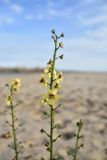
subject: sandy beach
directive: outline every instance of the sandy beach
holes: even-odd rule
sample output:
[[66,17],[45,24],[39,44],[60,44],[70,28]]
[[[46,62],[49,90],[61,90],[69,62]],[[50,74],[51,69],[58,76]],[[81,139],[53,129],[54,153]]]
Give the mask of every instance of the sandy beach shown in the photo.
[[[57,123],[61,123],[62,127],[59,131],[59,133],[63,134],[63,138],[58,140],[55,146],[55,152],[57,151],[61,156],[62,154],[63,159],[69,159],[66,154],[66,147],[69,146],[71,147],[71,153],[75,143],[75,139],[73,135],[76,129],[76,122],[78,122],[81,118],[84,122],[84,126],[82,132],[84,136],[83,141],[85,147],[81,149],[80,156],[80,160],[107,160],[107,73],[64,73],[64,79],[63,86],[60,92],[61,98],[61,103],[63,104],[63,108],[59,109],[55,118]],[[35,73],[27,74],[20,73],[16,74],[0,74],[0,160],[11,160],[14,154],[12,150],[8,147],[8,144],[11,144],[11,136],[7,138],[3,136],[5,133],[10,132],[10,128],[8,126],[5,122],[6,120],[10,120],[9,111],[8,107],[6,107],[5,100],[6,95],[8,94],[8,90],[4,85],[13,79],[18,77],[22,79],[22,85],[20,90],[17,96],[16,95],[16,100],[19,104],[16,109],[17,118],[22,125],[18,131],[18,137],[23,143],[23,148],[21,156],[21,160],[40,160],[41,156],[46,157],[46,160],[48,159],[48,153],[43,145],[47,142],[47,137],[39,132],[42,127],[48,131],[49,131],[49,123],[48,119],[47,119],[42,116],[42,112],[49,109],[47,106],[40,106],[40,99],[45,91],[39,83],[40,73]],[[55,136],[57,135],[58,131],[55,131]]]

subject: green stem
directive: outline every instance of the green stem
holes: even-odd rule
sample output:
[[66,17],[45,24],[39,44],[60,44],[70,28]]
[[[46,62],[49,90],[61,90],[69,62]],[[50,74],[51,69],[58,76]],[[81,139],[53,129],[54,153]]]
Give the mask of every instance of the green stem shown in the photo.
[[20,159],[18,157],[17,141],[16,134],[15,125],[15,121],[14,117],[15,119],[13,106],[12,104],[11,109],[12,121],[12,125],[13,139],[14,143],[15,155],[16,160]]
[[[50,160],[53,160],[53,133],[54,119],[54,110],[52,104],[50,107]],[[56,35],[56,37],[55,46],[53,60],[52,72],[51,75],[50,88],[51,90],[53,87],[53,83],[54,79],[53,81],[54,76],[53,78],[55,67],[56,56],[57,50],[57,39],[58,39]]]
[[[13,101],[11,104],[11,112],[12,126],[13,140],[15,153],[15,160],[19,160],[18,155],[17,141],[16,133],[15,124],[15,116],[14,112]],[[11,96],[13,96],[12,92],[11,91]]]
[[81,129],[81,127],[79,127],[78,130],[76,138],[76,142],[74,155],[74,160],[78,160],[78,149],[79,141],[79,137]]
[[53,160],[53,130],[54,120],[53,109],[53,105],[51,108],[51,121],[50,134],[50,160]]
[[56,56],[57,51],[57,47],[58,39],[56,35],[56,37],[55,46],[53,59],[53,63],[51,76],[50,89],[52,89],[54,79],[53,81],[53,78],[55,68]]

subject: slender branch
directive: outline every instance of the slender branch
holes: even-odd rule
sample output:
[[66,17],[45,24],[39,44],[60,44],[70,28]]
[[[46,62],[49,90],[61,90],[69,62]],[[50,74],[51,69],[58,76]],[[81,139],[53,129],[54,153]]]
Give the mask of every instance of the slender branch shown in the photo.
[[53,142],[56,142],[59,137],[60,139],[62,135],[61,134],[59,135],[54,139],[53,138]]
[[61,104],[58,105],[58,106],[54,108],[54,111],[58,109],[60,106],[61,108]]
[[43,134],[44,133],[49,137],[51,136],[43,129],[41,129],[41,133]]

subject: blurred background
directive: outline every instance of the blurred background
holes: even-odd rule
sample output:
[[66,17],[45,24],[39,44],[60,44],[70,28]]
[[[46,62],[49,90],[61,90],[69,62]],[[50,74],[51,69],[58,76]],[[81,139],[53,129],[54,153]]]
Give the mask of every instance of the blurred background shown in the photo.
[[52,53],[53,49],[53,44],[51,40],[51,29],[56,29],[56,32],[60,34],[61,32],[65,32],[64,44],[65,44],[63,52],[65,57],[63,63],[59,68],[66,70],[104,71],[107,71],[107,9],[107,1],[105,0],[57,0],[59,1],[53,0],[0,0],[0,66],[3,67],[39,67],[44,67],[45,63]]
[[[13,159],[14,154],[11,149],[6,146],[12,143],[12,139],[11,135],[6,137],[7,133],[11,131],[4,121],[11,120],[8,112],[8,109],[5,103],[5,99],[8,94],[8,91],[5,84],[16,78],[21,78],[21,88],[14,100],[20,104],[16,108],[16,114],[22,126],[18,131],[18,139],[23,141],[24,148],[21,155],[20,160],[40,160],[41,156],[44,156],[46,160],[48,159],[48,154],[44,146],[47,142],[46,136],[40,134],[40,129],[43,128],[49,131],[49,120],[42,117],[42,112],[48,110],[48,107],[41,107],[40,100],[45,92],[39,82],[41,75],[40,68],[44,68],[46,64],[53,54],[54,46],[51,36],[51,30],[55,29],[58,34],[64,32],[65,36],[62,40],[64,44],[64,48],[59,50],[59,55],[64,54],[64,59],[60,61],[58,59],[57,68],[64,71],[64,81],[62,85],[63,86],[60,91],[61,101],[60,103],[63,104],[63,109],[58,109],[56,117],[56,122],[61,124],[62,128],[55,131],[55,136],[60,132],[64,137],[55,144],[55,153],[59,153],[62,157],[62,160],[68,159],[66,152],[67,145],[71,147],[71,154],[74,150],[75,140],[73,136],[76,130],[76,123],[82,118],[84,125],[82,133],[84,137],[82,141],[84,143],[84,147],[79,154],[80,160],[107,160],[107,0],[0,0],[0,160],[4,160]],[[8,69],[10,68],[16,68],[14,69]]]

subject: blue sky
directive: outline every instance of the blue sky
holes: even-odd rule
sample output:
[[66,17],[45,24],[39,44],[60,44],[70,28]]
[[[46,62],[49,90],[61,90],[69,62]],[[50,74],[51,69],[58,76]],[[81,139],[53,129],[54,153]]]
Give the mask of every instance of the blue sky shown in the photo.
[[77,70],[100,71],[107,71],[107,0],[0,0],[0,66],[7,66],[14,67],[12,66],[40,67],[40,66],[44,67],[49,58],[52,56],[53,50],[53,43],[51,39],[51,34],[50,32],[52,28],[55,28],[58,33],[64,32],[65,34],[64,41],[63,39],[65,45],[63,50],[60,50],[59,53],[64,54],[64,61],[59,63],[58,68],[69,70]]

